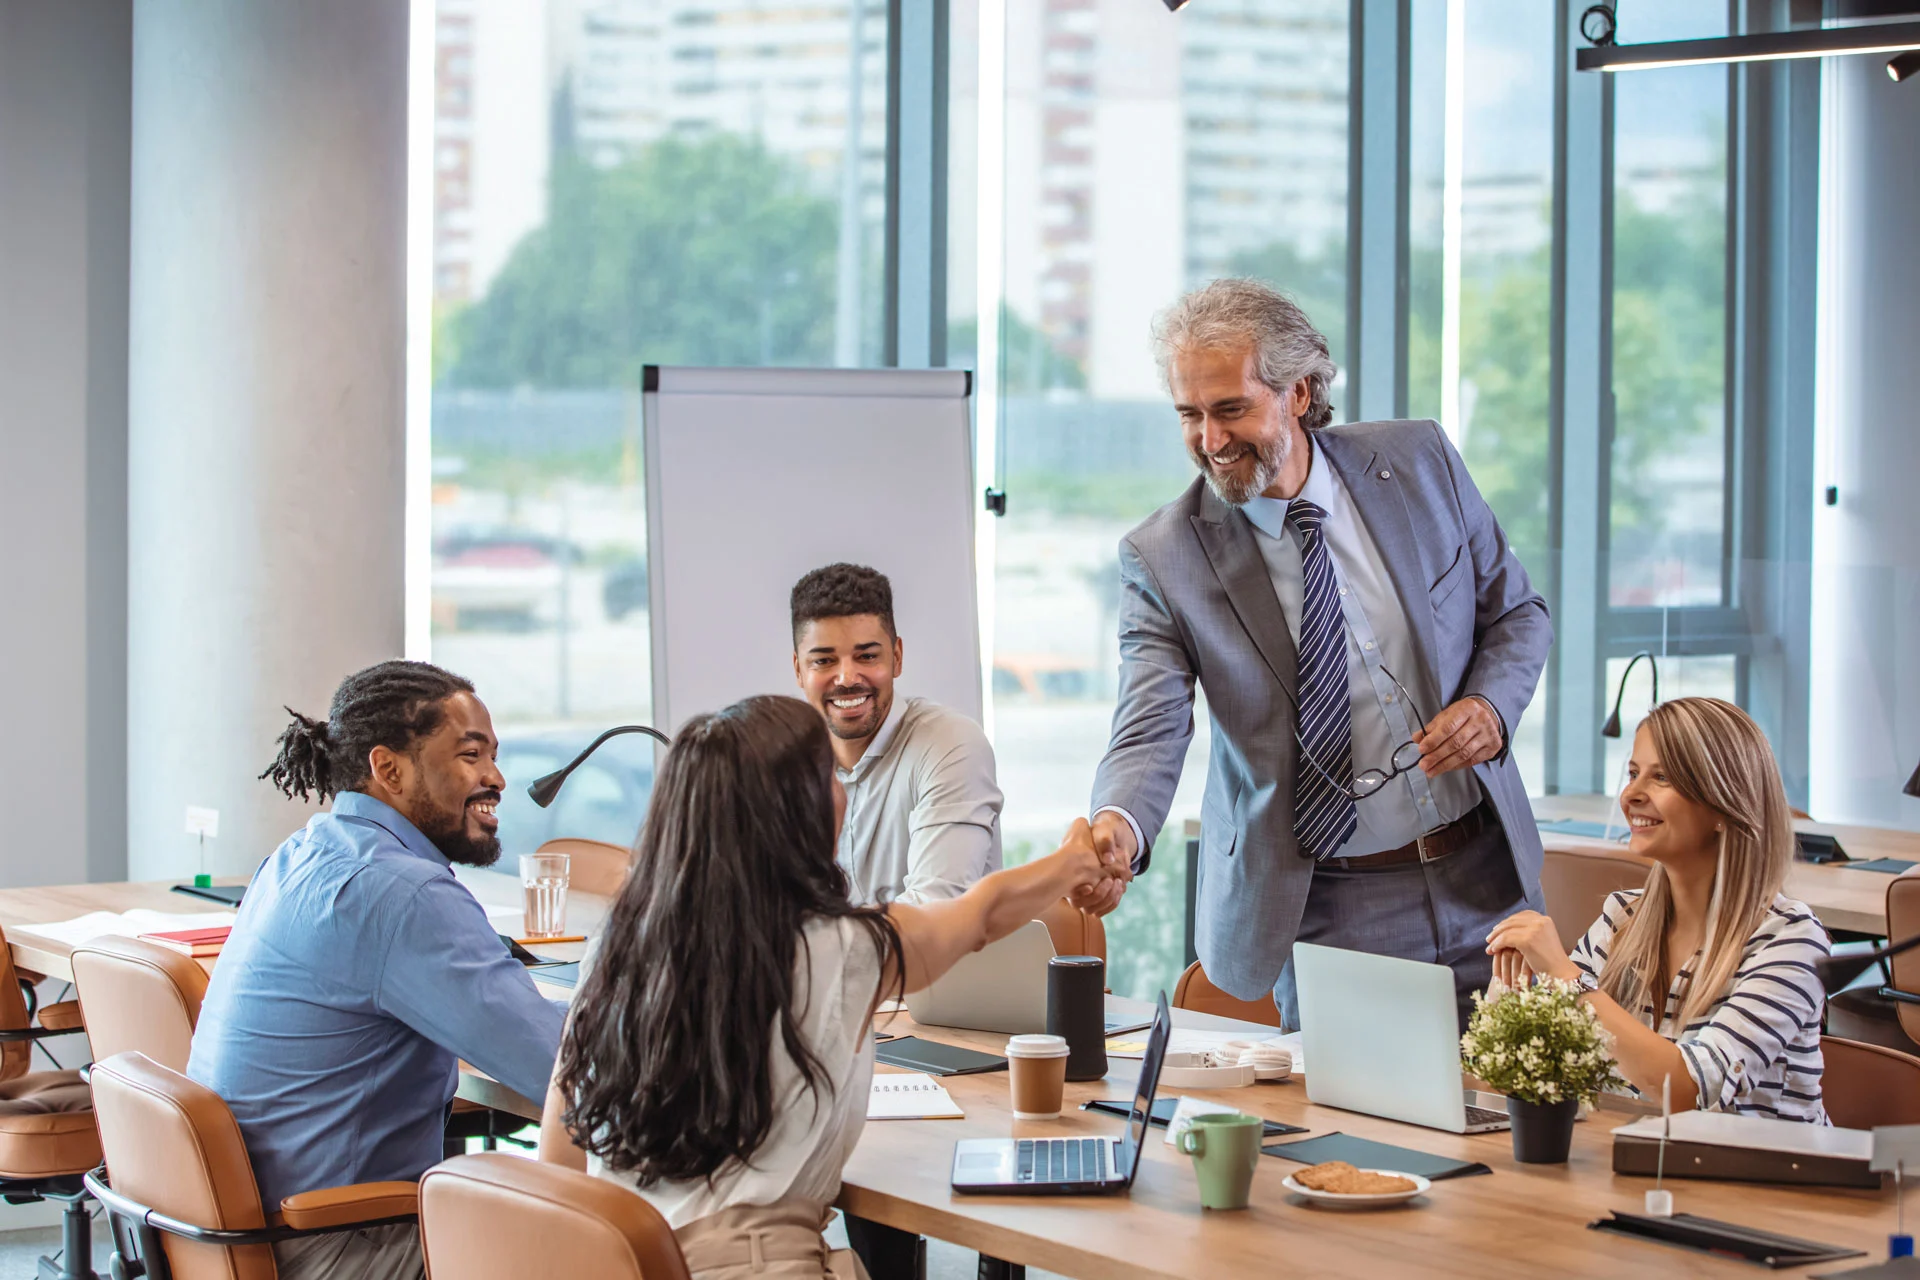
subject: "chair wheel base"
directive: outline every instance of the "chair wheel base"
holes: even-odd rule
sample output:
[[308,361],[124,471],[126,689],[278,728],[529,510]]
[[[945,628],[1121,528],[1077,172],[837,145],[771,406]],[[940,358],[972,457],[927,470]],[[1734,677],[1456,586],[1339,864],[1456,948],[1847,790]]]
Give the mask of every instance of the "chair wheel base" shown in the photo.
[[35,1280],[108,1280],[90,1269],[79,1271],[68,1270],[65,1261],[57,1262],[44,1255],[39,1258]]

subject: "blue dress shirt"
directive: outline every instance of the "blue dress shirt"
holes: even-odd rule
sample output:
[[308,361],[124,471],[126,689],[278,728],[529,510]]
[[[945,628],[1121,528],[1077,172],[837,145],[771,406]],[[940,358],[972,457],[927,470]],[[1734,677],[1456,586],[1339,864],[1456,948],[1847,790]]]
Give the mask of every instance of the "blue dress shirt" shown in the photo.
[[[1392,753],[1441,710],[1440,699],[1414,649],[1409,621],[1379,550],[1338,475],[1313,450],[1305,483],[1294,500],[1255,496],[1242,509],[1259,534],[1257,540],[1290,632],[1298,643],[1304,592],[1299,533],[1285,522],[1292,501],[1310,501],[1327,512],[1324,527],[1346,628],[1354,771],[1390,770]],[[1403,846],[1429,830],[1463,817],[1480,801],[1480,788],[1469,771],[1456,771],[1430,778],[1416,768],[1356,803],[1357,827],[1338,855],[1363,856]],[[1409,709],[1393,677],[1419,702]]]
[[284,843],[256,872],[210,981],[192,1045],[187,1075],[222,1096],[237,1117],[267,1211],[299,1192],[368,1181],[414,1180],[442,1158],[444,1128],[462,1057],[531,1100],[544,1099],[562,1031],[563,1009],[541,996],[521,965],[510,957],[478,901],[454,877],[448,859],[398,811],[367,795],[347,791]]

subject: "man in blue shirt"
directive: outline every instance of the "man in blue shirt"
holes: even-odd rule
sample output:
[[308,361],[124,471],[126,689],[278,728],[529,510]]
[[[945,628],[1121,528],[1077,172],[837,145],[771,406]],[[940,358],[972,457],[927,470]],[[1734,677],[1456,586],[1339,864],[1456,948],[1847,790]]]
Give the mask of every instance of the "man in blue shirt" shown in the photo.
[[[211,980],[194,1039],[188,1074],[223,1097],[239,1121],[266,1209],[299,1192],[361,1182],[416,1179],[442,1157],[444,1129],[462,1057],[532,1100],[544,1097],[560,1038],[564,1010],[544,998],[502,944],[480,904],[452,873],[452,864],[490,866],[500,855],[495,812],[503,786],[489,714],[466,680],[428,664],[393,661],[358,672],[340,685],[325,722],[295,714],[267,776],[289,796],[333,798],[332,811],[315,816],[258,868]],[[416,1229],[404,1225],[295,1240],[275,1246],[282,1280],[313,1276],[410,1277],[423,1274]]]

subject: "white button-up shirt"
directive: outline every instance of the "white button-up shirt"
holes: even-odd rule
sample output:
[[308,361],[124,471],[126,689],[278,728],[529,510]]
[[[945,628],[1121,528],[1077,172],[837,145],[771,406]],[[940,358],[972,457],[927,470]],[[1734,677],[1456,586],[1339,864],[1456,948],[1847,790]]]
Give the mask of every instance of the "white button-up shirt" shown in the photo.
[[837,857],[850,879],[855,904],[897,901],[917,903],[955,898],[978,879],[1002,865],[1000,818],[1003,796],[997,785],[993,751],[979,725],[960,713],[921,698],[896,701],[862,757],[852,769],[835,769],[848,797]]

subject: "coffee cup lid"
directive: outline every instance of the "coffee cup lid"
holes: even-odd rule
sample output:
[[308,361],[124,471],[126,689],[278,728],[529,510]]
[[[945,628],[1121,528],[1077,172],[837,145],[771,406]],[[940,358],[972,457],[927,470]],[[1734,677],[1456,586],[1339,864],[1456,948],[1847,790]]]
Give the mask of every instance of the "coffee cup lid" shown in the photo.
[[1008,1041],[1005,1050],[1007,1057],[1046,1058],[1067,1056],[1070,1050],[1063,1036],[1044,1034],[1013,1035]]

